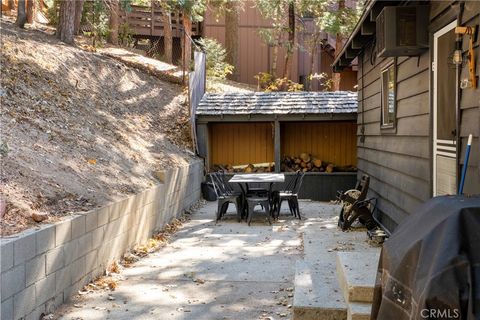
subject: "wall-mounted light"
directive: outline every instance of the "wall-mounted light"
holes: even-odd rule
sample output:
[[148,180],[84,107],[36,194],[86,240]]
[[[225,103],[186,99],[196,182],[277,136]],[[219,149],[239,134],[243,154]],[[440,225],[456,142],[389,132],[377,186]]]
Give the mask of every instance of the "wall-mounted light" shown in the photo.
[[463,61],[462,52],[462,44],[461,40],[457,40],[455,43],[455,49],[452,56],[452,60],[453,64],[458,65],[462,65]]
[[[456,27],[454,32],[458,35],[465,35],[469,36],[469,47],[468,54],[469,72],[470,78],[468,81],[468,85],[462,85],[462,87],[465,87],[477,88],[476,70],[474,50],[473,47],[473,42],[477,27],[478,26],[471,26],[467,27]],[[457,47],[458,42],[457,40],[456,44],[456,48],[452,58],[454,64],[456,64],[459,60],[461,65],[461,62],[462,55],[461,50]],[[456,52],[460,50],[460,54]]]

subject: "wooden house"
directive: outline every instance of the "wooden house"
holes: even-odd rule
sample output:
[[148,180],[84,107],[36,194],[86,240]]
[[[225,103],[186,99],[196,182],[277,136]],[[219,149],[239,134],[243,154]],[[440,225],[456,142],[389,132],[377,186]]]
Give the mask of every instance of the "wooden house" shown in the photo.
[[377,198],[378,218],[390,232],[424,201],[434,196],[457,193],[461,171],[465,163],[465,152],[468,136],[472,133],[473,139],[465,183],[464,194],[480,194],[480,90],[474,82],[478,82],[479,48],[478,32],[480,21],[480,1],[388,1],[368,0],[359,22],[333,64],[334,70],[338,71],[349,65],[353,59],[358,59],[358,96],[357,141],[358,175],[367,174],[371,176],[370,195]]
[[356,172],[337,172],[346,168],[356,169],[356,137],[357,97],[355,92],[340,92],[262,92],[240,93],[206,93],[196,109],[196,129],[199,155],[205,158],[207,169],[213,169],[220,164],[225,167],[267,163],[274,164],[268,170],[279,172],[285,170],[284,161],[285,157],[294,157],[303,153],[319,160],[324,164],[334,164],[334,172],[304,168],[307,173],[304,183],[311,186],[303,189],[302,197],[318,200],[331,200],[335,198],[336,191],[350,189],[355,185]]
[[[267,45],[260,35],[260,30],[272,28],[272,22],[262,16],[254,1],[242,0],[241,9],[239,13],[238,36],[238,62],[235,68],[235,80],[244,83],[256,85],[258,81],[253,77],[262,72],[269,72],[273,62],[273,47]],[[309,51],[307,43],[311,40],[316,29],[313,19],[309,17],[297,17],[298,29],[296,37],[297,45],[294,50],[290,72],[290,79],[295,82],[305,84],[311,69],[311,63],[313,62],[313,73],[326,73],[329,79],[332,75],[331,65],[334,59],[335,43],[335,38],[324,32],[319,33],[323,44],[319,43],[314,58]],[[215,10],[209,7],[202,23],[202,37],[212,38],[225,45],[225,22],[223,16],[219,16]],[[356,80],[356,65],[345,68],[341,73],[340,90],[353,90]],[[284,59],[286,52],[284,48],[280,48],[278,54],[277,73],[282,76],[284,67]],[[315,91],[326,89],[314,80],[311,89]],[[357,1],[347,0],[346,5],[350,7],[355,7]]]

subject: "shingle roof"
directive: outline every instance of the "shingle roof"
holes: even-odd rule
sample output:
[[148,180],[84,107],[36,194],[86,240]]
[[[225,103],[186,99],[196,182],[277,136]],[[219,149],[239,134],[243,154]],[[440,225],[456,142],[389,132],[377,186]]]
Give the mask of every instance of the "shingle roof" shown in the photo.
[[271,92],[235,93],[211,93],[205,94],[196,109],[196,115],[231,115],[262,114],[267,115],[274,114],[319,114],[342,113],[357,113],[357,92],[339,91],[336,92]]

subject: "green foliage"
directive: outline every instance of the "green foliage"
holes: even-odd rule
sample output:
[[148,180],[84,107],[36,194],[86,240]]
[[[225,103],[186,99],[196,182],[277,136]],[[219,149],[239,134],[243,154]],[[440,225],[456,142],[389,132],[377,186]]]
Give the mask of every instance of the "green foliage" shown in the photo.
[[270,73],[261,72],[254,77],[256,80],[257,78],[259,90],[260,89],[265,92],[280,91],[287,91],[292,92],[297,91],[301,91],[304,89],[302,84],[297,83],[290,80],[286,78],[274,78]]
[[313,18],[316,24],[320,29],[333,35],[338,34],[344,37],[349,35],[353,30],[359,18],[363,8],[364,0],[359,0],[355,8],[346,7],[341,9],[337,9],[340,0],[302,0],[298,2],[298,10],[302,16],[309,16]]
[[46,17],[48,20],[49,25],[56,26],[58,25],[59,17],[59,0],[51,0],[47,2],[48,8],[46,13]]
[[85,1],[84,5],[82,19],[82,24],[90,26],[90,31],[83,33],[87,36],[92,37],[92,46],[97,46],[101,44],[108,36],[110,31],[109,26],[109,19],[110,11],[109,9],[102,0]]
[[281,34],[288,31],[288,18],[287,13],[288,3],[292,0],[259,0],[255,2],[256,6],[260,12],[263,17],[272,21],[271,28],[263,28],[259,29],[259,34],[266,44],[272,46],[277,46],[281,45]]
[[[153,0],[160,4],[164,9],[171,12],[174,11],[178,11],[186,13],[191,18],[192,22],[198,22],[203,21],[203,16],[206,10],[207,5],[206,4],[206,0],[162,0],[164,1],[158,0]],[[141,1],[143,0],[136,0]]]
[[134,43],[133,33],[128,23],[124,22],[126,23],[122,23],[119,25],[119,29],[118,31],[119,35],[118,39],[120,44],[124,46],[130,46]]
[[197,42],[203,49],[206,54],[206,67],[207,77],[210,77],[220,79],[225,79],[228,75],[233,73],[234,67],[226,62],[225,63],[226,55],[226,51],[224,47],[214,39],[207,38],[203,38]]

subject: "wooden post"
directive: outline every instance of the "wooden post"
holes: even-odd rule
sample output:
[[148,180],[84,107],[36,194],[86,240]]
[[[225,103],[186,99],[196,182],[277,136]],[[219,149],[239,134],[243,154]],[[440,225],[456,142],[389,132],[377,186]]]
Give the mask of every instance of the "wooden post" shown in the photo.
[[281,145],[280,126],[280,122],[277,120],[275,120],[274,125],[274,152],[275,168],[275,172],[280,174],[281,170]]
[[154,1],[151,1],[151,28],[150,35],[153,36],[154,32]]

